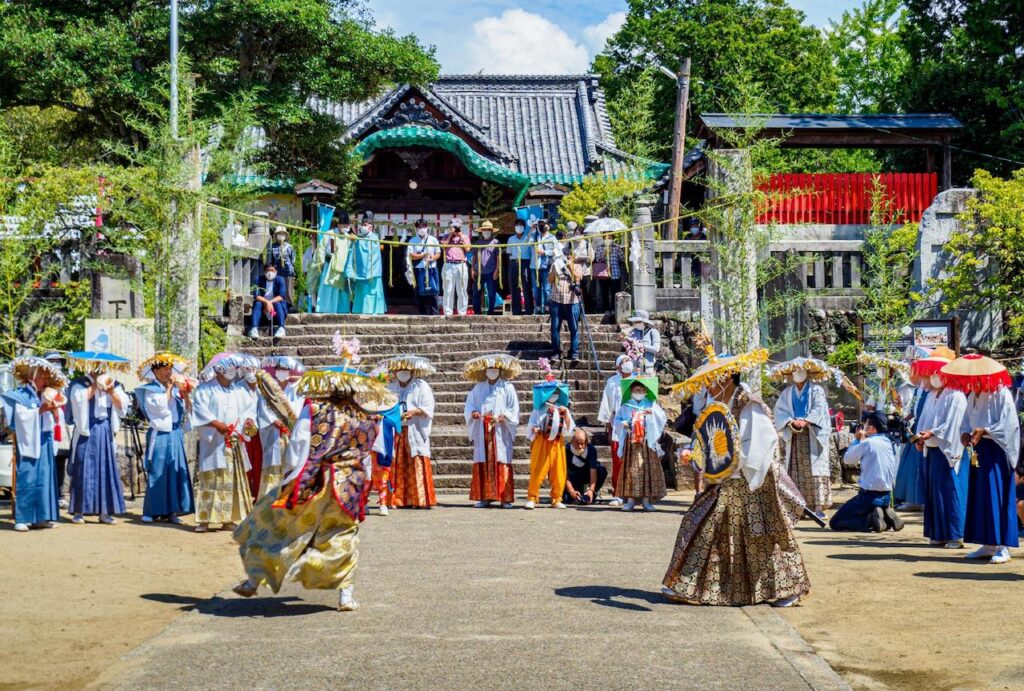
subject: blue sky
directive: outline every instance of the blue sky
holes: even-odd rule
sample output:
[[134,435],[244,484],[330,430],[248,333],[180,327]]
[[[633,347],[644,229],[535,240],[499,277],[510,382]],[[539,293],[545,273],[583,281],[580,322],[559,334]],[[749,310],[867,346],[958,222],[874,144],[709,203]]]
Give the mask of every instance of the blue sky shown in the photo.
[[[516,0],[380,0],[368,0],[368,6],[379,25],[391,27],[400,34],[415,33],[425,44],[434,45],[444,73],[474,73],[482,70],[486,73],[567,73],[585,71],[593,55],[600,51],[607,37],[615,31],[625,17],[626,4],[624,0],[589,0],[585,2],[567,2],[560,0],[536,0],[526,3]],[[809,24],[825,26],[830,18],[838,19],[843,11],[860,5],[862,0],[790,0],[791,5],[805,12]]]

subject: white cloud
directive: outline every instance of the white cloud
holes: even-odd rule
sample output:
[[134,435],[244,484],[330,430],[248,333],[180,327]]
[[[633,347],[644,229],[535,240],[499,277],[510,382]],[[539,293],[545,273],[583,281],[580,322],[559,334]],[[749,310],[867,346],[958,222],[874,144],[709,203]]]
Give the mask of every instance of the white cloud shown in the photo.
[[583,73],[589,69],[590,55],[586,47],[573,39],[560,27],[542,16],[517,8],[504,11],[500,17],[486,17],[472,24],[472,33],[467,41],[463,64],[466,71],[473,73],[480,71],[493,74],[558,74]]
[[622,27],[626,20],[626,11],[611,13],[601,22],[597,24],[585,27],[583,30],[583,41],[589,51],[591,56],[595,56],[603,50],[608,39],[616,33]]

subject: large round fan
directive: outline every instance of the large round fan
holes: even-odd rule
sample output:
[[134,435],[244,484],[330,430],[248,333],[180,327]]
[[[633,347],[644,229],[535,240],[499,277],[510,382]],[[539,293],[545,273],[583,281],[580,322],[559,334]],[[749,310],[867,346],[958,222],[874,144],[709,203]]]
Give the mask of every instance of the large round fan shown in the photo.
[[692,459],[708,483],[719,483],[731,477],[740,460],[739,436],[736,422],[725,405],[718,402],[712,402],[705,407],[698,417],[694,429],[694,445]]

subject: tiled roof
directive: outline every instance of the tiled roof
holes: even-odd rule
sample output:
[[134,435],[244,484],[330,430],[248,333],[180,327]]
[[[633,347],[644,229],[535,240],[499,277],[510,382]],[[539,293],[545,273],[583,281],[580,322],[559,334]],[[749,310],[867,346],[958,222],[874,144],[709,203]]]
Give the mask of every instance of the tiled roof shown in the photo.
[[963,125],[954,116],[943,113],[893,114],[866,114],[860,115],[838,114],[762,114],[750,115],[719,113],[701,113],[698,117],[698,127],[703,126],[710,130],[753,126],[766,129],[801,130],[815,129],[846,130],[883,128],[887,130],[900,129],[932,129],[949,130],[962,129]]
[[[616,148],[602,90],[595,75],[443,75],[432,84],[421,89],[425,99],[478,142],[494,162],[538,181],[572,184],[593,173],[616,176],[644,171],[648,177],[660,175],[664,166],[635,158]],[[360,140],[376,123],[377,118],[389,110],[407,94],[410,87],[404,84],[374,99],[358,103],[334,103],[312,98],[310,107],[333,116],[348,127],[347,136]],[[257,128],[251,134],[259,147],[266,141],[263,132]],[[239,180],[252,179],[252,172],[239,170]]]

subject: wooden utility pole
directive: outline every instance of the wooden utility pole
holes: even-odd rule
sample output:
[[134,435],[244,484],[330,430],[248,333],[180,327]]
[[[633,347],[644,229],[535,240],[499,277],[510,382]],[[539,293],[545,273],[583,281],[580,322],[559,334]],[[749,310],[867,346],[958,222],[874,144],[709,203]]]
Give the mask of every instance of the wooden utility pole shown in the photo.
[[672,163],[667,217],[669,218],[665,239],[670,241],[678,239],[678,217],[680,212],[683,175],[683,164],[685,153],[685,137],[690,77],[690,58],[684,58],[681,65],[680,72],[676,75],[677,89],[677,97],[674,130]]

